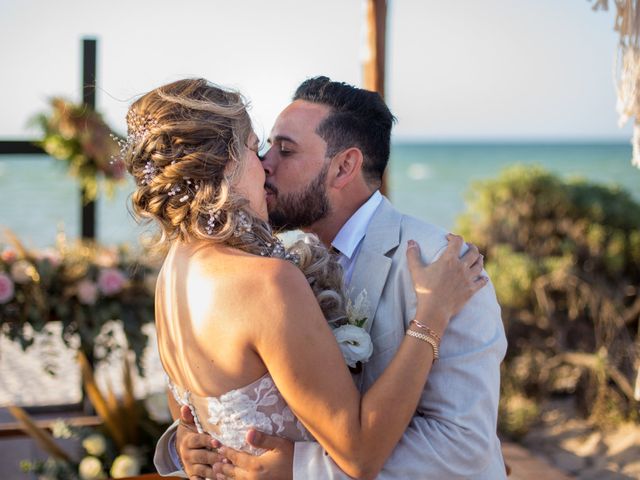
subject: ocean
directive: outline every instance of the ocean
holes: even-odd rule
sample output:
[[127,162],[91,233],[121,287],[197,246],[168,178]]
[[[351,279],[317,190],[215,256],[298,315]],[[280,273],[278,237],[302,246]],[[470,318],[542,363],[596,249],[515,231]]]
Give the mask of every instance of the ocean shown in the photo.
[[[617,184],[628,190],[640,203],[640,170],[630,164],[631,146],[623,143],[543,143],[479,144],[466,143],[444,144],[401,144],[393,144],[389,172],[389,195],[393,203],[402,211],[450,230],[454,229],[456,217],[465,210],[465,195],[473,181],[495,177],[505,167],[515,164],[539,165],[566,178],[580,177],[595,182],[611,185]],[[64,164],[43,156],[17,155],[0,155],[0,230],[8,228],[18,235],[28,246],[41,247],[53,245],[58,232],[64,231],[68,238],[78,237],[80,229],[80,195],[77,183],[66,174]],[[100,197],[97,208],[97,235],[100,242],[110,245],[121,243],[135,244],[143,229],[136,224],[127,211],[127,199],[133,187],[130,180],[119,186],[112,198]]]

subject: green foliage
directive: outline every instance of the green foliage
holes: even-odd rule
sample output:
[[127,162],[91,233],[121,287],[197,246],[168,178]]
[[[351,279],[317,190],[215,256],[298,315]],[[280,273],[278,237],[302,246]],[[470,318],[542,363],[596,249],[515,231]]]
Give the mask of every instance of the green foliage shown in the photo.
[[469,210],[459,218],[457,230],[486,253],[486,268],[496,288],[510,345],[503,374],[503,396],[515,402],[516,407],[501,406],[506,419],[501,425],[516,437],[528,423],[533,411],[523,398],[538,399],[552,393],[575,394],[580,396],[584,412],[596,419],[612,418],[612,410],[620,417],[633,418],[638,405],[633,398],[632,386],[638,367],[640,296],[640,206],[629,193],[617,188],[590,183],[580,180],[566,181],[539,167],[514,166],[505,170],[496,178],[474,184],[467,196]]
[[498,427],[500,431],[515,439],[523,437],[526,434],[537,419],[540,413],[538,404],[533,400],[518,392],[511,393],[503,393],[503,398],[501,401],[499,411],[499,420]]
[[69,173],[78,179],[83,189],[85,201],[95,200],[98,194],[98,177],[102,177],[105,181],[106,190],[108,194],[112,193],[116,183],[122,180],[124,175],[124,166],[121,160],[114,160],[119,150],[117,142],[113,139],[113,132],[98,113],[84,105],[78,105],[60,98],[52,98],[50,101],[51,111],[34,116],[32,123],[42,131],[42,138],[38,143],[48,155],[65,163]]
[[494,251],[495,260],[488,264],[486,269],[490,276],[498,293],[500,304],[507,305],[517,308],[524,308],[532,301],[529,297],[533,289],[533,282],[538,277],[542,267],[530,257],[523,253],[514,252],[510,246],[506,244],[499,244]]

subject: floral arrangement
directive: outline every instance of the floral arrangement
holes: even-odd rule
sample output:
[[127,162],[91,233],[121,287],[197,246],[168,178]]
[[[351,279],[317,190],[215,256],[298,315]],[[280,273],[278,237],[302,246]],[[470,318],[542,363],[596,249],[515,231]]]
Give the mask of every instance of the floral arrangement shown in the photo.
[[338,343],[347,364],[354,373],[359,373],[362,364],[366,363],[372,355],[373,349],[373,345],[369,334],[364,327],[367,321],[369,306],[367,293],[364,289],[356,298],[355,302],[348,300],[346,311],[348,322],[333,329],[333,333]]
[[153,322],[153,295],[156,271],[153,265],[141,261],[124,247],[118,249],[102,247],[92,243],[76,243],[69,245],[61,234],[55,248],[33,251],[26,249],[13,234],[7,233],[10,245],[0,248],[0,333],[19,343],[24,351],[33,344],[35,334],[42,332],[49,321],[59,320],[62,324],[61,334],[65,345],[71,346],[71,341],[79,342],[79,348],[92,363],[106,358],[111,352],[119,347],[113,340],[114,321],[120,321],[127,339],[129,348],[135,352],[138,369],[142,374],[141,361],[142,353],[147,343],[147,337],[142,331],[142,325]]
[[47,154],[59,160],[65,161],[70,173],[79,179],[83,188],[85,201],[90,201],[96,198],[98,191],[97,179],[100,174],[106,181],[107,192],[112,192],[115,184],[124,178],[124,166],[121,160],[115,158],[120,150],[112,131],[99,114],[85,105],[79,105],[57,97],[50,100],[51,112],[39,114],[34,118],[34,123],[42,129],[43,137],[39,144]]
[[[20,464],[24,472],[37,474],[39,479],[54,480],[97,480],[109,478],[125,478],[153,471],[152,448],[171,420],[165,393],[142,400],[136,400],[133,395],[133,387],[130,364],[125,358],[123,375],[124,395],[118,400],[110,389],[106,394],[98,387],[86,357],[80,355],[79,360],[88,396],[104,424],[96,428],[86,427],[75,427],[61,420],[55,421],[52,426],[52,434],[38,427],[20,407],[10,407],[9,411],[13,414],[30,436],[37,440],[39,444],[49,455],[48,460],[39,462],[24,461]],[[82,447],[82,457],[73,456],[57,445],[55,438],[77,440]],[[157,399],[164,401],[162,405],[158,405]]]

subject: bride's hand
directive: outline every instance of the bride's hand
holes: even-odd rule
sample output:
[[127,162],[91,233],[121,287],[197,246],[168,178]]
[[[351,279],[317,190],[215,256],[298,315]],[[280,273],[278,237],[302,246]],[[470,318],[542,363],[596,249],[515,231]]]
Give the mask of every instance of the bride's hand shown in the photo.
[[462,257],[458,257],[464,242],[461,236],[450,234],[446,237],[449,242],[444,252],[438,260],[429,265],[425,266],[421,260],[420,249],[416,242],[410,240],[407,251],[408,264],[417,298],[416,319],[420,318],[439,335],[443,333],[451,317],[457,313],[475,293],[488,283],[488,278],[482,275],[483,259],[476,246],[471,245]]

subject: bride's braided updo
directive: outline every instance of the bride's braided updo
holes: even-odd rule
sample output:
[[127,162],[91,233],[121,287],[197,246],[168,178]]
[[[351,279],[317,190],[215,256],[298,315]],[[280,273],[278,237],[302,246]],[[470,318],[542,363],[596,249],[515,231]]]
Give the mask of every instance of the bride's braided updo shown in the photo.
[[132,104],[127,115],[128,133],[127,141],[122,143],[122,155],[129,173],[135,178],[137,188],[131,198],[133,211],[138,220],[145,222],[155,221],[160,229],[159,247],[173,240],[212,240],[260,255],[274,237],[267,223],[249,212],[247,200],[234,191],[231,186],[242,167],[241,158],[253,129],[244,98],[238,93],[215,86],[203,79],[185,79],[163,86],[151,91]]
[[328,321],[338,322],[346,318],[341,268],[316,237],[310,237],[296,243],[287,253],[266,222],[253,214],[248,207],[249,202],[231,187],[243,167],[241,160],[253,129],[245,100],[239,93],[216,86],[203,79],[185,79],[154,89],[133,103],[127,114],[128,135],[126,141],[121,142],[121,155],[128,171],[134,177],[137,187],[131,198],[133,213],[140,222],[156,222],[160,230],[159,249],[166,247],[172,241],[206,240],[224,244],[258,255],[278,256],[292,260],[301,268],[313,290]]

